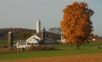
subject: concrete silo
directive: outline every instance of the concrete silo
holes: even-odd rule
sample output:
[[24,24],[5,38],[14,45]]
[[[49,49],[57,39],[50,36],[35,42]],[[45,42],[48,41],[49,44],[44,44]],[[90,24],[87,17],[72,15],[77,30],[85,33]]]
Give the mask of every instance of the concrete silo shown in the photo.
[[40,20],[36,21],[36,33],[40,33],[41,26],[41,22],[39,21]]
[[8,47],[11,48],[13,47],[13,33],[12,32],[8,32]]

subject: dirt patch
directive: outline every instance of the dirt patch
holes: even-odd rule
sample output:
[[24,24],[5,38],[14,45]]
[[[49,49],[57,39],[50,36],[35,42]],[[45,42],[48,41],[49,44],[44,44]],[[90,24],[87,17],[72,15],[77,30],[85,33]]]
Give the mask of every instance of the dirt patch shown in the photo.
[[49,57],[35,58],[22,59],[14,60],[4,60],[0,61],[1,62],[102,62],[102,53],[98,53],[96,54],[87,54],[73,55],[63,56]]

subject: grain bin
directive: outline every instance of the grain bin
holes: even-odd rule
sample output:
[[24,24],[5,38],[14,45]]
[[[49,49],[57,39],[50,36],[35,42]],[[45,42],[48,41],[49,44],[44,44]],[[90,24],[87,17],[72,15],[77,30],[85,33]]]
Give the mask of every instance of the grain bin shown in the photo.
[[10,32],[8,32],[8,47],[11,48],[13,47],[13,34],[10,30]]

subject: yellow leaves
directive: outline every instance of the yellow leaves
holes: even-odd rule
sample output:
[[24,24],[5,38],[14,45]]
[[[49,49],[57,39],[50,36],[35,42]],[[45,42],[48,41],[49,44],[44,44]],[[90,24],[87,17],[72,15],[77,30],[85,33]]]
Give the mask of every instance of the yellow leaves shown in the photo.
[[88,9],[88,7],[87,3],[83,2],[77,3],[79,2],[75,2],[71,5],[66,6],[66,8],[62,11],[64,12],[63,19],[61,22],[60,27],[61,25],[62,30],[64,33],[63,37],[67,40],[65,41],[68,42],[70,41],[70,43],[76,43],[86,39],[86,37],[87,39],[89,35],[92,31],[92,23],[90,19],[91,16],[89,15],[92,15],[94,12],[90,9]]

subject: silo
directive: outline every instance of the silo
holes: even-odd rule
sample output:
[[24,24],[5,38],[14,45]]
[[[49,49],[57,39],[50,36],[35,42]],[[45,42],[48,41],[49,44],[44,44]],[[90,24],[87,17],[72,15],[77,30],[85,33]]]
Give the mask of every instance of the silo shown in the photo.
[[41,31],[41,44],[44,44],[45,42],[45,28],[42,28]]
[[13,47],[13,33],[12,32],[8,32],[8,47],[11,48]]
[[40,20],[36,21],[36,33],[40,33],[41,25],[40,21],[38,21]]

